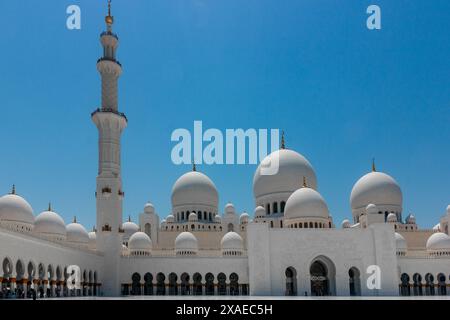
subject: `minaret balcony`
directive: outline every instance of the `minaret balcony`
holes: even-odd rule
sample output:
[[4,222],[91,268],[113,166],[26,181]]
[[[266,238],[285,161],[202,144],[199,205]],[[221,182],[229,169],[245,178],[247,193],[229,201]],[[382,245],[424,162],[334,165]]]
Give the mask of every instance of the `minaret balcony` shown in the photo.
[[116,34],[111,31],[105,31],[101,33],[100,37],[107,36],[111,36],[117,39],[118,40],[119,40],[118,36],[116,35],[118,34]]
[[113,62],[120,66],[121,67],[122,67],[121,63],[118,61],[114,59],[106,57],[102,57],[98,59],[97,62],[98,63],[102,61],[108,61]]
[[98,113],[112,113],[124,118],[127,123],[128,121],[126,115],[123,113],[118,111],[111,108],[98,108],[93,112],[91,113],[91,117]]

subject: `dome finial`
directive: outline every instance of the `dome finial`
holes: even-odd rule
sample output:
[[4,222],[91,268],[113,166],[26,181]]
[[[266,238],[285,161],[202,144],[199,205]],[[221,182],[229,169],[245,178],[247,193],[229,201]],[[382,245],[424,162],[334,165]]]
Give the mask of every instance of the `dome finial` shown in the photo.
[[13,183],[12,188],[11,194],[15,195],[16,193],[15,183],[14,185]]
[[372,172],[376,172],[375,159],[374,157],[372,160]]
[[306,188],[307,186],[307,180],[305,176],[303,176],[303,183],[302,187]]
[[192,171],[196,172],[194,171],[196,171],[196,166],[195,159],[193,159],[192,162]]
[[285,134],[283,129],[281,139],[281,149],[285,149]]
[[73,223],[77,223],[77,219],[76,216],[74,216]]
[[50,203],[49,201],[48,207],[48,211],[52,211],[51,201]]
[[106,24],[110,26],[111,25],[113,24],[114,20],[113,16],[111,14],[111,0],[108,0],[108,14],[105,18],[105,20]]
[[131,222],[131,216],[129,214],[128,218],[128,222]]

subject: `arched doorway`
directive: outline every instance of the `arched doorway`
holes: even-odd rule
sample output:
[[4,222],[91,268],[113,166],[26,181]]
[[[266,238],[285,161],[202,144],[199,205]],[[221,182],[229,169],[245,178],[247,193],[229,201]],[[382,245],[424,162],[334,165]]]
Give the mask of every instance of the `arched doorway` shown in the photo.
[[443,296],[447,295],[446,286],[446,278],[444,274],[443,273],[439,273],[437,277],[438,283],[438,294]]
[[218,294],[221,295],[225,295],[227,294],[226,285],[226,275],[223,273],[219,273],[217,277],[218,279]]
[[324,256],[320,256],[313,260],[310,266],[310,272],[311,294],[313,296],[322,296],[335,295],[335,267],[332,261],[328,258]]
[[24,283],[25,272],[25,268],[23,262],[19,259],[16,263],[16,270],[15,268],[16,274],[16,297],[19,298],[25,298],[25,292],[24,286],[27,286]]
[[193,285],[193,289],[194,295],[202,295],[202,285],[201,280],[202,282],[202,277],[199,273],[195,273],[193,277],[194,284]]
[[191,289],[189,281],[190,279],[189,275],[187,273],[183,273],[181,276],[181,295],[190,295],[191,293]]
[[156,277],[157,283],[156,294],[159,295],[164,295],[166,294],[165,289],[165,275],[162,273],[158,273]]
[[433,296],[435,295],[434,284],[434,278],[432,274],[429,273],[425,275],[425,282],[426,280],[425,289],[425,294],[428,296]]
[[178,278],[176,274],[174,273],[170,273],[169,276],[169,295],[178,295],[178,287],[177,282]]
[[205,277],[205,294],[208,295],[214,295],[214,275],[211,273],[207,273]]
[[410,288],[409,284],[410,278],[408,274],[404,273],[401,276],[401,287],[400,294],[403,296],[410,296]]
[[351,267],[353,268],[350,268],[348,273],[349,275],[349,286],[350,296],[360,296],[361,294],[361,289],[360,274],[359,270],[355,267]]
[[146,273],[144,276],[144,295],[153,295],[153,277],[151,273]]
[[296,296],[297,294],[297,277],[296,279],[297,273],[294,267],[289,267],[285,270],[286,282],[286,290],[285,295],[288,296]]
[[132,287],[131,294],[134,295],[141,295],[141,285],[140,283],[141,277],[139,273],[134,273],[132,276]]
[[238,283],[239,278],[237,274],[236,273],[232,273],[230,276],[230,295],[239,295],[239,281]]
[[420,274],[416,273],[413,276],[413,290],[414,296],[421,296],[422,294],[422,278]]

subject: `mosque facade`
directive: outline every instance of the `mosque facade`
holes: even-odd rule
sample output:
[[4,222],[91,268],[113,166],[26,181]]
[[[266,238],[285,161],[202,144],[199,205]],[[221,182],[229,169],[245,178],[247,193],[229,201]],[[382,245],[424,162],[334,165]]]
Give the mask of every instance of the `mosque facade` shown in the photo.
[[[103,53],[96,65],[102,81],[101,107],[94,111],[91,117],[99,132],[98,174],[96,180],[96,227],[90,232],[75,219],[69,224],[49,205],[48,209],[35,215],[32,207],[15,187],[0,199],[0,297],[28,297],[33,289],[43,297],[161,295],[343,296],[393,296],[450,295],[450,238],[449,233],[450,205],[432,230],[419,228],[413,215],[403,216],[403,200],[401,188],[394,178],[376,170],[375,166],[355,183],[350,196],[351,218],[336,226],[325,200],[319,192],[316,174],[310,162],[299,153],[286,147],[283,140],[280,149],[268,155],[254,173],[253,188],[255,206],[253,218],[246,212],[238,213],[232,203],[228,203],[221,213],[219,207],[219,193],[213,181],[194,167],[174,182],[171,196],[172,212],[162,220],[151,202],[144,205],[138,222],[123,221],[122,205],[124,198],[121,176],[121,134],[127,126],[127,118],[118,108],[118,80],[123,70],[116,56],[119,39],[113,31],[114,20],[110,12],[106,18],[106,30],[100,37]],[[263,175],[261,165],[272,161],[279,163],[278,174]]]

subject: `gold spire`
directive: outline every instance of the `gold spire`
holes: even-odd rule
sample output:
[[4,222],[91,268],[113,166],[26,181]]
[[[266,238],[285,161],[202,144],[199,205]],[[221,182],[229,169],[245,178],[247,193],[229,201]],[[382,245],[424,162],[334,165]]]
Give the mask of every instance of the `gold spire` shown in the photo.
[[373,157],[372,162],[372,172],[376,172],[375,160]]
[[285,135],[284,131],[282,131],[281,142],[281,149],[285,149]]
[[303,183],[302,187],[306,188],[307,186],[307,181],[305,176],[303,176]]
[[11,194],[15,195],[16,193],[15,183],[14,185],[13,183],[12,188]]
[[111,0],[108,0],[108,14],[105,18],[105,22],[109,25],[112,25],[114,21],[114,17],[111,14]]
[[52,211],[51,202],[49,202],[48,207],[48,211]]

